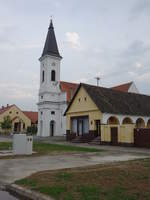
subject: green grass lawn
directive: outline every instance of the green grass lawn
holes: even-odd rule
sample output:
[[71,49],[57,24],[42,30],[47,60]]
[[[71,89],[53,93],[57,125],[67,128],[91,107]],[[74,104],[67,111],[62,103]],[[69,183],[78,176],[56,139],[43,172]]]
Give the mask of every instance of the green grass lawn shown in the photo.
[[56,144],[42,143],[38,142],[34,142],[33,147],[34,151],[35,151],[42,154],[44,153],[59,152],[99,152],[103,150],[99,150],[95,148],[92,148],[80,147],[68,145]]
[[12,143],[10,142],[0,142],[0,150],[8,150],[12,148]]
[[[99,152],[103,150],[100,150],[93,148],[77,147],[69,145],[53,144],[38,142],[34,142],[33,145],[33,151],[37,152],[39,154],[46,154],[55,153],[72,152]],[[11,148],[12,144],[11,142],[0,142],[0,150],[9,150]]]
[[47,171],[39,172],[32,175],[26,178],[15,182],[17,184],[50,196],[57,200],[150,200],[150,159],[143,159],[145,160],[140,160],[124,162],[110,165],[98,165],[89,167],[68,169],[63,170]]

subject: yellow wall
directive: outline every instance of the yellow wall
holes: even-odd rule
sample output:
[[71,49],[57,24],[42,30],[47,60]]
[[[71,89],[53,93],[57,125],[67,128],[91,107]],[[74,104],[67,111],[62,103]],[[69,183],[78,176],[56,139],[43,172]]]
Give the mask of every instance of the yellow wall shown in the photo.
[[135,125],[131,124],[127,124],[125,125],[121,125],[120,128],[118,136],[118,142],[127,143],[134,143],[134,131]]
[[[67,112],[66,114],[67,120],[67,130],[70,130],[71,128],[70,118],[76,116],[89,116],[89,129],[91,130],[95,130],[95,124],[94,120],[98,120],[102,119],[102,114],[99,110],[95,104],[91,99],[90,97],[84,89],[85,88],[81,87],[73,102],[71,106]],[[86,101],[85,99],[86,97]],[[80,102],[79,100],[80,98]]]
[[[14,120],[12,119],[17,118],[13,121],[12,122],[12,127],[13,125],[12,129],[12,131],[14,127],[14,123],[17,122],[21,121],[22,122],[21,125],[21,131],[23,128],[23,123],[25,123],[25,127],[28,128],[26,127],[31,126],[31,121],[19,108],[14,105],[15,106],[13,106],[9,109],[0,115],[0,122],[2,122],[5,116],[10,116],[11,120]],[[1,128],[0,131],[2,131]],[[17,113],[18,111],[18,115]]]
[[[66,114],[67,122],[67,130],[71,130],[71,117],[86,116],[84,115],[89,116],[89,130],[96,130],[95,124],[95,120],[101,120],[103,116],[102,115],[101,111],[100,111],[92,100],[82,86],[81,87],[76,96],[72,104]],[[133,133],[135,125],[131,124],[126,124],[124,125],[101,125],[101,140],[105,142],[110,142],[111,140],[111,127],[118,127],[118,142],[121,143],[133,143],[134,140]],[[85,98],[86,96],[86,100],[85,102]],[[93,122],[91,125],[91,121]],[[79,100],[80,98],[80,102]]]
[[105,142],[110,142],[111,140],[111,127],[118,127],[118,142],[121,143],[133,143],[134,141],[134,131],[135,125],[133,124],[126,124],[122,125],[102,125],[101,128],[101,140]]

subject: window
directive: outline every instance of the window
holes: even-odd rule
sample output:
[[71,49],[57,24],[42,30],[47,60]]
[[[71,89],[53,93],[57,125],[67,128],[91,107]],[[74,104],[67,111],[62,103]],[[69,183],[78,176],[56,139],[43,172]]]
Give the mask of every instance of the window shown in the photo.
[[41,99],[43,99],[43,96],[41,96]]
[[51,115],[55,115],[55,111],[51,111]]
[[44,82],[45,76],[44,70],[43,69],[42,76],[42,82]]
[[79,97],[78,101],[80,102],[81,99]]
[[8,113],[11,114],[13,112],[11,111]]
[[15,113],[18,114],[18,112]]
[[41,110],[41,115],[43,115],[43,112]]
[[52,70],[51,73],[51,81],[55,81],[55,70]]
[[87,97],[84,98],[86,102],[87,98]]

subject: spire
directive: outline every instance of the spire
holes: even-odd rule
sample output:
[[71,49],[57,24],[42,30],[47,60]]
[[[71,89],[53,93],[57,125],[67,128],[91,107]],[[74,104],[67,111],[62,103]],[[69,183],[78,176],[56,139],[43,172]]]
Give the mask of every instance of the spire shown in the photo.
[[62,56],[60,56],[58,48],[56,39],[54,29],[53,23],[51,18],[50,23],[50,25],[49,26],[47,35],[43,51],[42,56],[42,57],[46,55],[50,55],[54,56],[62,58],[60,57]]

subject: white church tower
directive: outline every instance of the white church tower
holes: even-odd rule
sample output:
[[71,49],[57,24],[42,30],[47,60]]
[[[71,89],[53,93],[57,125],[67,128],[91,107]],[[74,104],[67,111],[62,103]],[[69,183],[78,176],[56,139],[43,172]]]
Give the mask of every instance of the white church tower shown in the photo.
[[66,121],[64,116],[63,115],[64,111],[66,107],[66,94],[61,92],[60,85],[60,64],[62,57],[60,56],[55,35],[53,24],[52,20],[51,20],[47,35],[45,44],[42,55],[39,60],[40,62],[40,87],[39,92],[38,113],[38,136],[44,137],[53,136],[61,136],[65,134],[66,128]]

